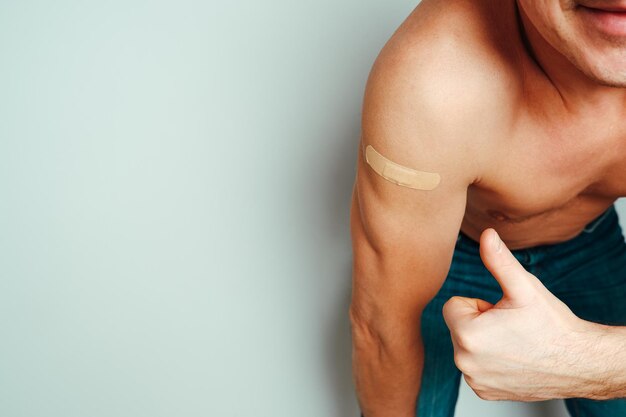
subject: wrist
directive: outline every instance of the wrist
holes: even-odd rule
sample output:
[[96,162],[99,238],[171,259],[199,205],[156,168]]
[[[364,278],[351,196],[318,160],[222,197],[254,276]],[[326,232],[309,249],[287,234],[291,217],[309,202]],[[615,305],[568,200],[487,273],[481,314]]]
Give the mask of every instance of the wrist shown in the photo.
[[571,364],[575,373],[563,398],[586,398],[600,400],[615,398],[612,392],[615,388],[616,379],[621,377],[625,369],[617,369],[616,362],[621,360],[617,357],[623,353],[618,352],[619,341],[622,340],[621,346],[623,346],[624,328],[615,327],[580,319],[570,333],[572,338],[570,353],[567,362]]

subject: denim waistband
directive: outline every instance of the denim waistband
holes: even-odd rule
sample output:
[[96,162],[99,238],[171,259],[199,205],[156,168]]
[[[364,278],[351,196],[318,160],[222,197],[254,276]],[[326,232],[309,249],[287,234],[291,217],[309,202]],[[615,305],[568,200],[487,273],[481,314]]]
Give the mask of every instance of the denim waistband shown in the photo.
[[[559,255],[566,253],[579,251],[584,249],[589,250],[593,247],[597,250],[602,250],[602,246],[608,248],[620,241],[624,239],[620,225],[618,216],[614,203],[601,214],[586,224],[580,233],[574,237],[564,241],[552,244],[545,244],[519,249],[514,249],[510,251],[521,261],[527,264],[531,264],[536,263],[550,256]],[[475,252],[478,254],[479,244],[461,231],[460,230],[456,246],[464,251]]]

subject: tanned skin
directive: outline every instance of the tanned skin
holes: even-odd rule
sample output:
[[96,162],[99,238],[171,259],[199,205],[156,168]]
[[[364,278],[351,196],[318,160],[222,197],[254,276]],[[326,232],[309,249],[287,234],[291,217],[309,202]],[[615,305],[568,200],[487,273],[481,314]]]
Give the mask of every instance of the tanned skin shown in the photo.
[[[618,1],[589,1],[584,4],[559,0],[423,0],[390,38],[374,63],[366,86],[362,115],[362,134],[358,149],[357,176],[353,192],[351,223],[353,250],[353,290],[350,311],[353,341],[353,368],[358,400],[365,417],[413,417],[423,369],[423,345],[420,332],[421,313],[446,279],[459,229],[478,243],[484,230],[493,227],[510,250],[557,243],[576,237],[584,227],[626,192],[626,36],[604,32],[590,14],[589,8],[615,6]],[[413,190],[390,183],[373,172],[363,159],[364,148],[371,144],[386,157],[407,167],[441,174],[441,183],[433,191]]]

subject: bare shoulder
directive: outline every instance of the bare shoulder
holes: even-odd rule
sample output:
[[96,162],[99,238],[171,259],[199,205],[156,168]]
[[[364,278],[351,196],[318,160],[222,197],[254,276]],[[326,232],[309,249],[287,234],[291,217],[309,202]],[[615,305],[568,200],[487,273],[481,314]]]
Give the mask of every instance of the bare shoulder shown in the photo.
[[374,63],[368,79],[363,104],[362,125],[363,139],[368,143],[374,143],[410,163],[433,169],[448,169],[450,174],[465,176],[464,181],[471,183],[479,181],[482,168],[489,158],[489,150],[498,136],[503,134],[514,115],[515,102],[519,89],[516,67],[516,37],[507,26],[514,17],[513,10],[494,6],[494,2],[481,0],[423,0],[397,30],[385,45]]

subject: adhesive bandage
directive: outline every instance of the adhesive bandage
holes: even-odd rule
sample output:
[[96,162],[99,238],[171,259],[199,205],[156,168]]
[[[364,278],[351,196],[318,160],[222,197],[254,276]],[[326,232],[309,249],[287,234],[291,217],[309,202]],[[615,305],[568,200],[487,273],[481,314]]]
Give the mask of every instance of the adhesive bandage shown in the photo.
[[379,153],[369,144],[365,151],[365,160],[375,172],[385,179],[398,185],[414,189],[425,190],[431,190],[438,186],[440,179],[440,175],[435,173],[420,171],[405,167],[389,160]]

